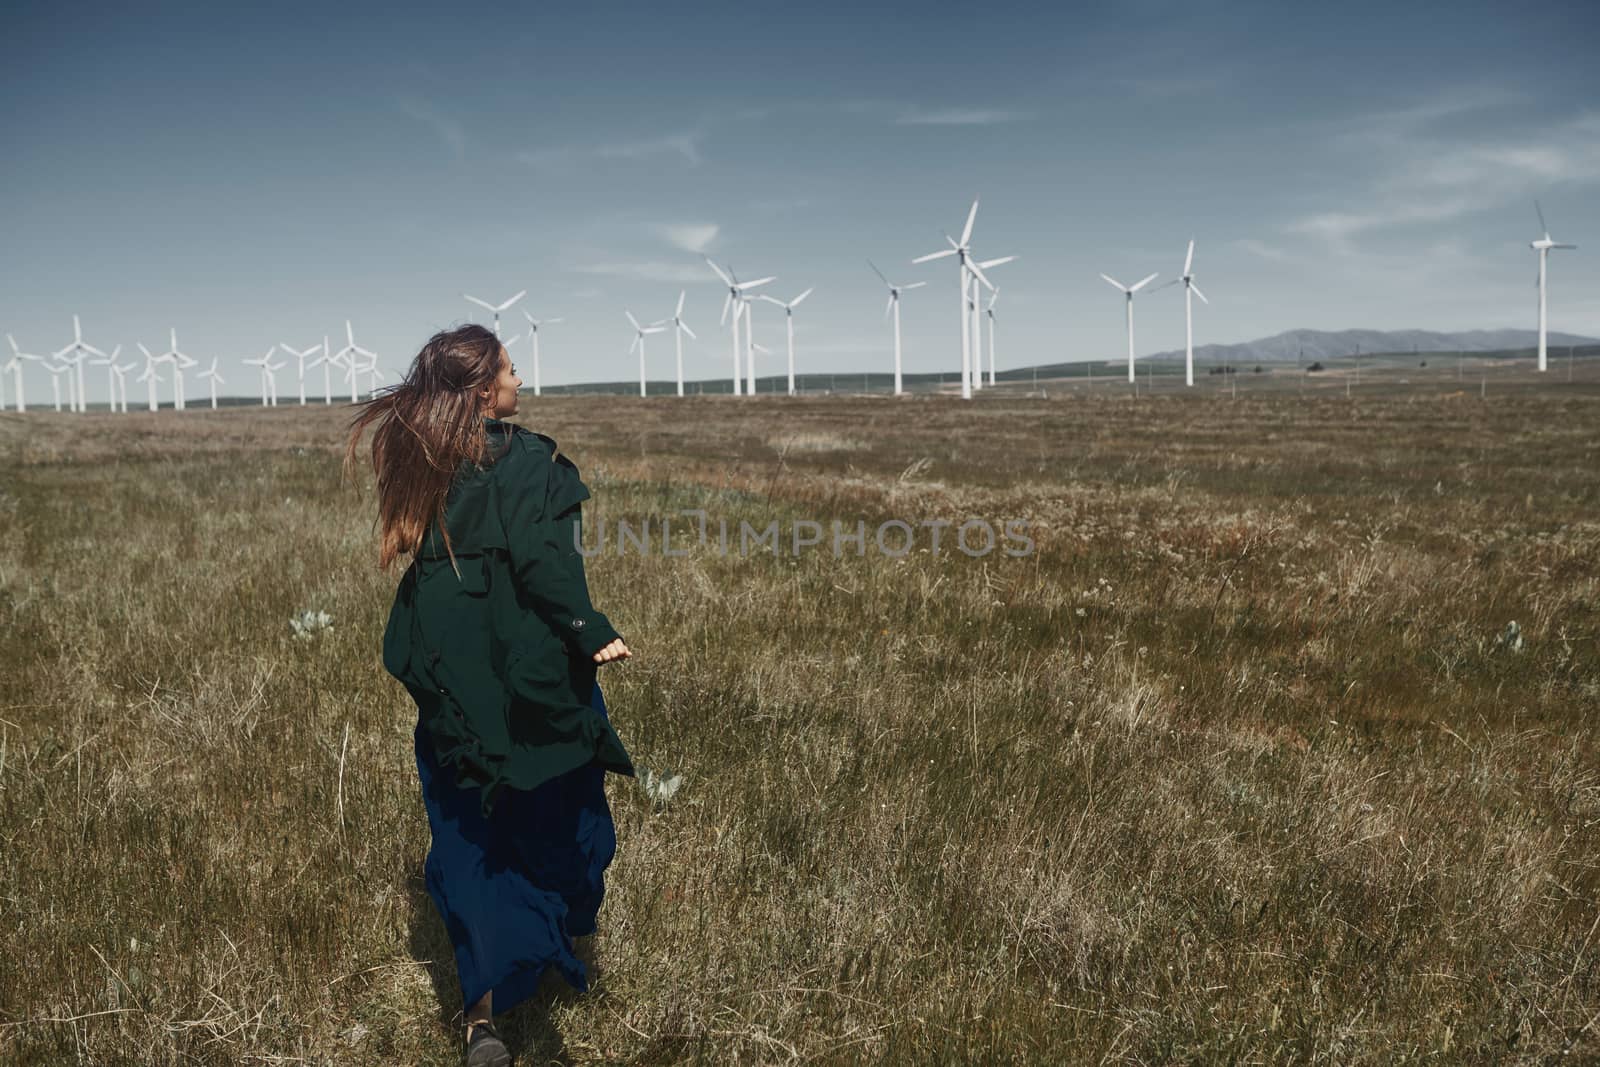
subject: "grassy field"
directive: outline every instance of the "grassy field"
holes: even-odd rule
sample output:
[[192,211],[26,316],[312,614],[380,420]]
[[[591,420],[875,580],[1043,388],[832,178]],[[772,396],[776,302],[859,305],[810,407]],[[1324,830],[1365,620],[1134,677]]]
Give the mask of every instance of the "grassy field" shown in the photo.
[[[1600,371],[1585,365],[1574,384],[1515,376],[1402,389],[1370,375],[1350,400],[1332,383],[1165,388],[1132,400],[1114,381],[982,393],[978,398],[525,398],[518,421],[555,436],[593,488],[588,529],[672,518],[677,556],[608,549],[588,563],[595,598],[636,652],[600,674],[615,720],[639,767],[682,772],[681,792],[659,805],[633,779],[609,779],[620,847],[593,940],[594,990],[574,996],[555,980],[505,1022],[521,1062],[1226,1063],[1594,1062],[1600,1050]],[[337,464],[348,410],[318,406],[173,413],[0,415],[0,922],[0,1061],[9,1064],[455,1064],[460,1054],[450,945],[420,879],[428,834],[409,746],[416,709],[380,665],[379,640],[397,576],[376,571],[371,483],[342,488]],[[681,509],[731,524],[867,523],[867,551],[721,551],[684,539]],[[926,529],[903,559],[877,552],[870,533],[883,520],[1026,521],[1031,554],[931,552]],[[329,612],[333,628],[298,640],[288,620],[303,609]]]

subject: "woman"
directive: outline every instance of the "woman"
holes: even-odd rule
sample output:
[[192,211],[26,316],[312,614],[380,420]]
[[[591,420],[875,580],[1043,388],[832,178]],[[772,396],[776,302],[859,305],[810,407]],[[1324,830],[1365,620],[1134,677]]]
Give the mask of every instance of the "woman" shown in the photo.
[[575,468],[551,439],[501,420],[517,412],[521,382],[505,350],[491,331],[475,325],[437,334],[419,352],[403,382],[366,401],[351,425],[344,469],[353,472],[357,445],[366,426],[377,422],[371,459],[377,477],[382,569],[404,553],[413,557],[399,584],[384,636],[384,667],[404,684],[419,708],[413,747],[433,841],[425,865],[427,887],[453,943],[466,1021],[467,1063],[473,1067],[511,1063],[491,1016],[529,997],[550,965],[580,992],[587,989],[586,966],[572,952],[571,938],[592,933],[616,839],[603,785],[606,770],[633,776],[631,760],[611,726],[596,675],[598,664],[628,659],[632,653],[610,623],[589,601],[580,545],[581,501],[590,497]]

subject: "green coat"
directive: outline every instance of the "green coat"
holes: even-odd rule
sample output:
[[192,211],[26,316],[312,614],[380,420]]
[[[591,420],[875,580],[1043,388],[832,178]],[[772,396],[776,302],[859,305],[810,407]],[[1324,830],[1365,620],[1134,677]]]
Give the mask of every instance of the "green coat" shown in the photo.
[[419,707],[420,720],[441,763],[452,766],[459,782],[479,788],[486,816],[501,788],[531,789],[556,776],[592,762],[617,773],[634,775],[630,758],[605,716],[590,706],[596,671],[593,654],[620,635],[590,601],[581,553],[581,501],[591,497],[576,468],[549,437],[486,416],[490,458],[482,467],[463,461],[448,492],[445,515],[456,560],[453,567],[435,522],[399,583],[384,636],[383,659],[386,670],[403,683]]

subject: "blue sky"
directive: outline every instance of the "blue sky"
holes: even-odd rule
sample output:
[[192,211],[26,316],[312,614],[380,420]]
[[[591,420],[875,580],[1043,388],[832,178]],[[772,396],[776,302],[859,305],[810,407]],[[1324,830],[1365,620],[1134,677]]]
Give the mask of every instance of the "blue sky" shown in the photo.
[[[1098,276],[1175,278],[1195,237],[1196,343],[1242,341],[1288,329],[1535,327],[1536,196],[1556,237],[1581,248],[1551,255],[1550,328],[1600,336],[1600,67],[1600,4],[1209,4],[1143,1],[1071,8],[1053,4],[569,4],[260,6],[163,4],[151,11],[12,5],[3,81],[0,326],[34,353],[68,344],[75,312],[91,344],[163,347],[169,326],[192,357],[220,357],[228,392],[254,392],[255,373],[237,362],[281,341],[302,348],[354,321],[358,341],[401,369],[433,331],[479,317],[462,291],[498,301],[525,287],[533,314],[566,318],[544,334],[544,383],[638,377],[623,309],[657,320],[687,288],[688,375],[727,376],[729,335],[716,324],[724,290],[699,257],[702,251],[746,276],[775,273],[774,296],[817,290],[796,313],[799,369],[819,373],[892,369],[884,290],[867,266],[869,256],[897,282],[929,281],[903,300],[907,371],[956,370],[960,363],[953,261],[913,266],[982,197],[972,244],[979,257],[1021,256],[996,270],[999,366],[1117,356],[1125,350],[1122,298]],[[1178,286],[1136,300],[1139,352],[1183,346],[1183,300]],[[762,374],[784,367],[781,310],[762,303],[755,319]],[[673,349],[667,334],[650,338],[650,376],[671,378]],[[30,401],[49,397],[48,378],[30,370]],[[104,399],[104,376],[89,374],[90,400]],[[518,368],[531,384],[529,350],[518,346]]]

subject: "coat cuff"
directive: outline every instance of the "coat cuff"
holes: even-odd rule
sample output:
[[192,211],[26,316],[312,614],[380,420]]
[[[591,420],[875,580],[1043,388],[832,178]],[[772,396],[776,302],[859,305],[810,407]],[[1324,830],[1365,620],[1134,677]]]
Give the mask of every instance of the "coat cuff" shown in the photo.
[[597,611],[586,617],[575,617],[571,620],[572,624],[583,623],[581,627],[575,626],[570,632],[572,644],[580,651],[587,660],[592,660],[595,653],[621,636],[614,628],[606,617]]

